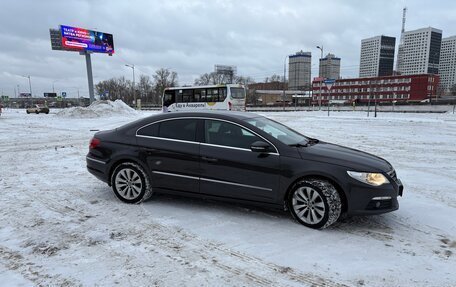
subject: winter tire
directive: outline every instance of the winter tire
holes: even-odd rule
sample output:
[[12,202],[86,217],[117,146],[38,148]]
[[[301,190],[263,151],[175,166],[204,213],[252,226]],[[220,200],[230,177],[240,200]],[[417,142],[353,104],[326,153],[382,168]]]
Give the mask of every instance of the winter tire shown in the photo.
[[36,114],[40,114],[39,113],[38,109],[37,111],[35,111]]
[[126,203],[139,203],[148,199],[152,194],[152,190],[149,178],[142,168],[138,165],[130,162],[125,162],[127,163],[122,163],[117,166],[112,174],[111,181],[112,188],[116,196],[122,201]]
[[300,181],[293,186],[288,198],[288,205],[291,213],[295,220],[308,227],[316,229],[325,228],[336,222],[340,216],[342,207],[340,196],[335,187],[328,181],[320,179],[306,179],[301,181]]

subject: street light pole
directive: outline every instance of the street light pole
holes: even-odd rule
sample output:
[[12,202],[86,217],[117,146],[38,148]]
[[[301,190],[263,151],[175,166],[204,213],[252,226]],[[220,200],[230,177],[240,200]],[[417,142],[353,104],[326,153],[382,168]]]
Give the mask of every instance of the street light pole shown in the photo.
[[282,98],[283,106],[283,110],[285,110],[285,93],[286,77],[286,61],[289,56],[287,56],[289,55],[285,56],[284,61],[284,68],[283,85],[283,93]]
[[136,101],[135,84],[135,68],[134,64],[125,64],[125,66],[132,68],[133,74],[133,86],[132,91],[133,89],[134,106],[136,107]]
[[55,93],[55,83],[60,80],[55,80],[54,82],[53,80],[52,87],[53,93]]
[[323,58],[323,45],[319,46],[316,46],[316,48],[320,49],[321,53],[319,66],[319,70],[320,86],[320,91],[318,99],[319,109],[320,111],[321,109],[321,103],[322,91],[323,79],[321,75],[321,62]]
[[31,80],[31,76],[29,75],[27,76],[23,76],[21,77],[28,78],[29,82],[29,89],[30,95],[32,98],[32,91]]

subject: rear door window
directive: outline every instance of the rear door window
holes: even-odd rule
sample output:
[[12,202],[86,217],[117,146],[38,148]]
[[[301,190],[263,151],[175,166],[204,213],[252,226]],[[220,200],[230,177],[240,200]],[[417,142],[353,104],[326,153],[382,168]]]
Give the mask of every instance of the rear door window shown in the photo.
[[151,124],[146,126],[139,129],[137,133],[138,135],[145,136],[156,137],[158,134],[159,127],[159,123],[154,123],[156,124]]
[[158,133],[158,137],[164,138],[181,140],[190,141],[196,141],[196,135],[197,119],[177,119],[175,120],[171,120],[160,122]]

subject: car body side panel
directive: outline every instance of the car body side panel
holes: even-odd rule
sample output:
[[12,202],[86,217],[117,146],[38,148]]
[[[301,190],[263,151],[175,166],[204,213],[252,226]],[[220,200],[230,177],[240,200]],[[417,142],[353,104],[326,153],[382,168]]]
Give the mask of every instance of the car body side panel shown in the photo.
[[143,159],[147,162],[148,170],[151,175],[152,183],[152,187],[177,190],[181,191],[196,192],[199,190],[199,143],[182,142],[169,140],[149,138],[138,137],[137,140],[139,148],[139,157]]
[[210,146],[201,144],[201,184],[200,192],[203,194],[222,196],[247,200],[254,200],[262,202],[276,202],[276,197],[279,190],[280,158],[278,155],[257,153],[247,150],[239,150],[215,146]]

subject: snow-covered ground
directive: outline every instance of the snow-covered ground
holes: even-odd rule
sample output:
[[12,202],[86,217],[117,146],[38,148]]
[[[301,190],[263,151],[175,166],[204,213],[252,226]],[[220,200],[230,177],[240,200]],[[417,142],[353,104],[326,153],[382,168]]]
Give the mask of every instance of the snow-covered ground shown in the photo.
[[378,118],[367,118],[366,113],[356,112],[333,113],[328,118],[325,112],[263,113],[310,136],[370,152],[386,158],[393,164],[406,188],[398,211],[380,216],[348,218],[323,231],[310,230],[296,223],[285,213],[246,206],[169,196],[156,196],[141,205],[126,205],[117,200],[109,187],[86,172],[85,161],[89,141],[95,130],[113,128],[153,112],[135,113],[123,112],[121,107],[117,112],[94,116],[91,112],[69,111],[61,113],[51,109],[51,114],[27,115],[24,110],[4,110],[0,120],[0,285],[11,286],[49,285],[64,286],[82,285],[121,286],[327,286],[456,286],[456,114],[406,114],[380,113]]

